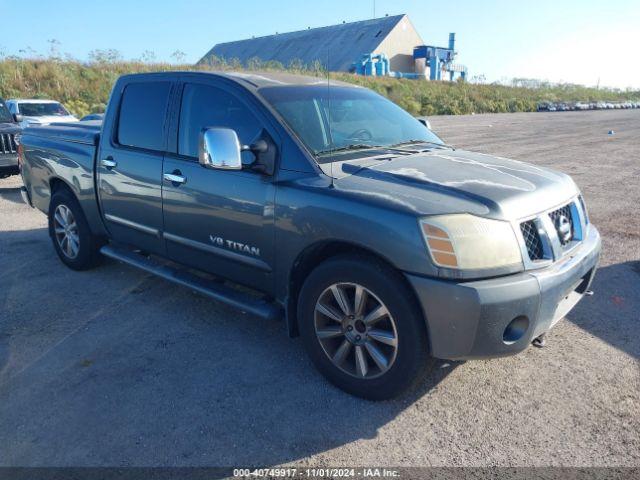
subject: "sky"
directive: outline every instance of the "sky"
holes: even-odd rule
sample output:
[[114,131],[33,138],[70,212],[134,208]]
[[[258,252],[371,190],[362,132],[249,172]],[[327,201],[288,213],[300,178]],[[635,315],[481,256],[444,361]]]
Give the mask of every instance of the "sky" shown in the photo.
[[[640,64],[637,53],[640,42],[640,0],[585,0],[487,1],[375,0],[375,16],[407,13],[426,44],[446,45],[449,32],[456,32],[458,56],[457,62],[468,66],[470,78],[482,75],[489,81],[504,81],[515,77],[625,88],[640,88]],[[152,51],[159,61],[171,61],[171,54],[178,49],[186,54],[185,61],[195,63],[216,43],[370,18],[374,17],[374,0],[323,0],[315,2],[300,0],[182,0],[111,0],[102,2],[81,0],[0,0],[4,22],[0,28],[0,54],[9,55],[47,54],[54,38],[60,52],[85,61],[90,51],[96,49],[117,49],[127,59],[141,58],[144,51]]]

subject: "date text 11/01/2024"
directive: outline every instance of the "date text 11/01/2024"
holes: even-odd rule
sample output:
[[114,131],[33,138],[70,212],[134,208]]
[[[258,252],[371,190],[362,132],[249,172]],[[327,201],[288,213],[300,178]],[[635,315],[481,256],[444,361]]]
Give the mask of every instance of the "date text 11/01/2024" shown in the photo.
[[272,478],[276,477],[285,478],[295,478],[297,477],[310,478],[395,478],[400,477],[400,472],[395,469],[371,467],[371,468],[363,467],[365,468],[307,468],[303,469],[293,468],[275,468],[253,469],[233,469],[233,477],[246,478],[257,477]]

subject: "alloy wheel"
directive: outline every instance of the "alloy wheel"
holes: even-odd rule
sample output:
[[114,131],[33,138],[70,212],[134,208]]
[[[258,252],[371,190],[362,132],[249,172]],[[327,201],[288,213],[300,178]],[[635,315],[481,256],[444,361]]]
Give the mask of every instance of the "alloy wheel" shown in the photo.
[[70,259],[74,259],[78,256],[80,242],[77,223],[71,210],[65,204],[61,204],[55,209],[53,222],[54,224],[54,232],[57,243],[64,255]]
[[327,356],[334,365],[344,372],[357,378],[368,379],[379,377],[388,371],[396,359],[398,348],[398,339],[395,321],[384,303],[372,292],[365,287],[355,283],[336,283],[324,290],[316,302],[314,317],[314,325],[317,338]]

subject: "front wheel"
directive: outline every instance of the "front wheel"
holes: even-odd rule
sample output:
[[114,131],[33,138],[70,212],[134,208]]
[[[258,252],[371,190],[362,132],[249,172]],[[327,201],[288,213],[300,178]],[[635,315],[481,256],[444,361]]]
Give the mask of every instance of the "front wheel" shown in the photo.
[[422,376],[428,359],[428,345],[425,325],[420,311],[399,273],[373,258],[363,257],[338,257],[324,263],[314,270],[306,280],[299,297],[298,308],[299,327],[307,351],[317,368],[335,385],[350,393],[367,399],[380,400],[395,397],[407,389]]

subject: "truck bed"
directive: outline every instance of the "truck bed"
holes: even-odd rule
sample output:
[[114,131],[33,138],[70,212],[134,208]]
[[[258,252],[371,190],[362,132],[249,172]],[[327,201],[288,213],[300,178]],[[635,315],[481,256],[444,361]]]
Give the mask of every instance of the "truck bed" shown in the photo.
[[20,141],[24,148],[25,161],[23,162],[22,173],[25,189],[31,204],[47,214],[54,182],[63,182],[72,190],[87,215],[88,221],[93,231],[98,232],[103,228],[97,202],[94,176],[96,151],[99,143],[102,121],[83,121],[85,122],[57,123],[45,126],[31,126],[23,130]]
[[30,126],[23,134],[50,138],[56,140],[76,143],[80,143],[97,146],[99,141],[102,121],[82,121],[80,122],[53,123],[45,126]]

